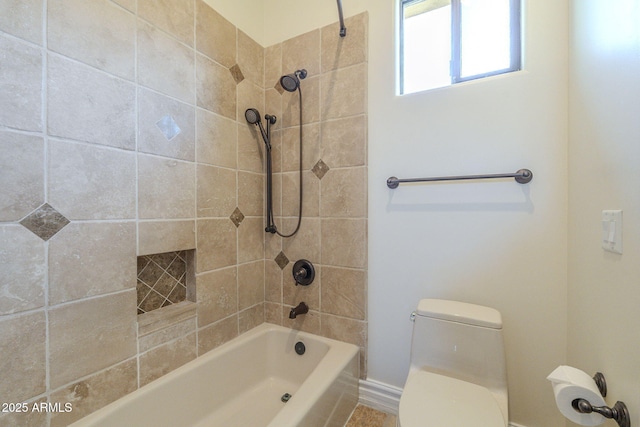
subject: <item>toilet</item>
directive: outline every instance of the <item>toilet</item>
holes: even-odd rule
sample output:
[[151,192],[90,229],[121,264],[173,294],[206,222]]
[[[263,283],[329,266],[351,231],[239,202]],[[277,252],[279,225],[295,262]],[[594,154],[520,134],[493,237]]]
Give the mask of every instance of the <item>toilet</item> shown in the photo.
[[503,342],[501,313],[492,308],[455,301],[432,299],[422,299],[412,317],[413,323],[410,369],[400,400],[397,427],[508,427],[508,399],[505,355]]

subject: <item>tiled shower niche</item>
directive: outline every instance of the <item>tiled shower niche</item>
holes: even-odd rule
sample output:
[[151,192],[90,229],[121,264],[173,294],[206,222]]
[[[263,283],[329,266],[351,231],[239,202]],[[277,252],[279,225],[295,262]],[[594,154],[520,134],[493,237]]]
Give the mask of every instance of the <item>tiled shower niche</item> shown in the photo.
[[137,261],[137,314],[143,314],[164,307],[186,301],[196,301],[193,290],[195,279],[193,270],[190,266],[190,262],[193,258],[193,250],[138,256]]

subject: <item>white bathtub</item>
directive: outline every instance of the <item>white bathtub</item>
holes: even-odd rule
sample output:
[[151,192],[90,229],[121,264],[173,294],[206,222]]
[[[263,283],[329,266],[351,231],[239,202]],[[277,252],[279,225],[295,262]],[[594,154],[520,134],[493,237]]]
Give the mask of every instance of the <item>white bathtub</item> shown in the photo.
[[[80,420],[71,426],[120,427],[125,426],[148,427],[241,427],[303,427],[328,426],[343,427],[358,401],[359,349],[353,345],[265,323]],[[293,348],[297,342],[303,342],[307,351],[299,356]],[[292,397],[285,404],[280,398],[287,392]]]

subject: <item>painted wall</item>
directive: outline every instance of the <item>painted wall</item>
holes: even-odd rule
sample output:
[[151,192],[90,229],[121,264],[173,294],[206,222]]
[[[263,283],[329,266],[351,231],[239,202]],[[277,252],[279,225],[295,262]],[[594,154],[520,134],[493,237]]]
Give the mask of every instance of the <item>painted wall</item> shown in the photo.
[[[369,379],[402,387],[408,368],[411,327],[408,317],[421,297],[451,298],[493,306],[503,313],[509,372],[512,422],[530,426],[562,424],[562,417],[556,412],[546,375],[566,358],[567,201],[567,1],[546,1],[525,2],[525,70],[515,74],[403,97],[395,96],[395,1],[343,1],[346,17],[368,9],[370,22],[369,79]],[[267,45],[337,19],[336,2],[300,2],[272,0],[265,2],[265,36]],[[409,186],[390,191],[384,183],[391,174],[402,177],[509,172],[528,167],[536,174],[532,184],[523,187],[512,182],[488,182]]]
[[[568,363],[590,373],[600,371],[606,376],[609,392],[607,403],[612,406],[617,400],[625,401],[631,414],[631,425],[640,425],[640,371],[637,364],[640,359],[640,342],[638,328],[640,321],[638,279],[640,275],[640,225],[640,195],[638,191],[640,148],[640,85],[637,80],[640,73],[640,1],[621,1],[613,9],[605,2],[594,0],[572,1],[570,49],[570,127],[569,246]],[[623,254],[619,255],[601,250],[601,211],[607,209],[623,209]]]
[[[566,3],[545,1],[525,3],[525,70],[519,73],[400,98],[393,96],[393,70],[371,77],[370,146],[370,378],[401,386],[407,370],[411,325],[407,318],[421,297],[449,298],[496,307],[503,314],[508,370],[511,421],[528,426],[559,425],[559,416],[554,410],[546,375],[565,359],[566,289],[566,133]],[[384,184],[388,176],[412,177],[507,172],[526,167],[536,175],[532,183],[523,187],[512,182],[486,182],[409,186],[389,191]],[[393,60],[387,52],[384,62]],[[371,34],[377,33],[372,22]]]

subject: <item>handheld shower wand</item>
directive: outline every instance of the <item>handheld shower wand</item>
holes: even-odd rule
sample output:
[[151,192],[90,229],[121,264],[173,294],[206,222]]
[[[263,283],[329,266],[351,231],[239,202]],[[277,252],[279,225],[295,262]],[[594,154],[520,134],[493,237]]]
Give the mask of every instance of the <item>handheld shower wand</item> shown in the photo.
[[245,118],[248,123],[257,125],[261,133],[263,139],[266,146],[269,151],[271,150],[270,137],[270,126],[276,123],[276,116],[269,115],[265,115],[265,119],[267,120],[267,127],[266,131],[262,124],[260,114],[258,110],[254,108],[250,108],[245,111]]
[[277,117],[269,114],[265,115],[265,119],[267,123],[266,131],[261,122],[260,114],[257,109],[250,108],[245,111],[245,117],[248,123],[257,125],[260,130],[262,137],[264,141],[267,153],[266,158],[266,191],[267,193],[266,198],[267,224],[264,231],[274,234],[277,230],[273,219],[272,196],[272,165],[271,154],[270,131],[271,125],[276,124]]

